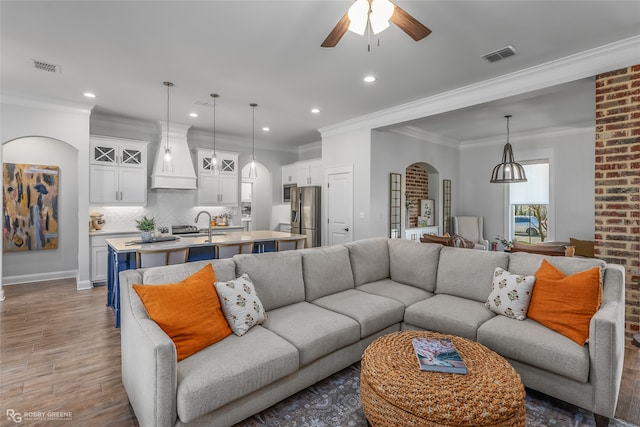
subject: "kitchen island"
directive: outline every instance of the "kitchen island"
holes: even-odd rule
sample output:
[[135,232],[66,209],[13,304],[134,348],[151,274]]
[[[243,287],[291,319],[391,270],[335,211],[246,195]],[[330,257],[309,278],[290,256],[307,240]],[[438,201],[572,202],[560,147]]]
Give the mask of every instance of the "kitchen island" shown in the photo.
[[107,239],[108,250],[107,305],[113,309],[116,317],[115,326],[120,327],[120,303],[119,272],[124,270],[137,268],[136,261],[136,251],[142,249],[169,249],[185,247],[189,247],[188,262],[210,259],[214,258],[214,246],[218,243],[238,243],[254,241],[254,253],[271,252],[275,251],[275,240],[293,240],[305,236],[291,233],[267,230],[229,232],[223,235],[213,235],[209,243],[208,236],[200,236],[190,237],[186,235],[176,236],[175,240],[144,243],[130,237],[124,238],[115,238]]

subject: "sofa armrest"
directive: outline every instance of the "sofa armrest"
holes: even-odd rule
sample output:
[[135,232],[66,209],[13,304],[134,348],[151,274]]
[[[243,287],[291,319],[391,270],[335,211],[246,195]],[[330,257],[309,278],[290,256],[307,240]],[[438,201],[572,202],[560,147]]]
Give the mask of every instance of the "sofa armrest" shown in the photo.
[[138,296],[130,286],[134,283],[140,283],[138,272],[131,270],[120,272],[121,318],[121,340],[122,380],[140,426],[174,426],[177,418],[176,400],[177,386],[177,355],[174,343],[155,322],[149,319]]
[[624,358],[625,336],[625,325],[624,321],[625,309],[625,273],[624,268],[618,265],[608,264],[603,279],[603,290],[601,307],[590,320],[589,342],[590,362],[590,380],[594,388],[593,412],[597,414],[612,418],[614,417],[620,387]]

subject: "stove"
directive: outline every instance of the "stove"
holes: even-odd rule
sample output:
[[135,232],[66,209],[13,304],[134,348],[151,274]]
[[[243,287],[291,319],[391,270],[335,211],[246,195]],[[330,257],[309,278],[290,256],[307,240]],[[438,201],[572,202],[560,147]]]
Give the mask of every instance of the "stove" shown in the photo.
[[193,225],[172,225],[171,230],[172,228],[172,234],[175,235],[193,234],[197,234],[201,232],[200,231],[197,226]]

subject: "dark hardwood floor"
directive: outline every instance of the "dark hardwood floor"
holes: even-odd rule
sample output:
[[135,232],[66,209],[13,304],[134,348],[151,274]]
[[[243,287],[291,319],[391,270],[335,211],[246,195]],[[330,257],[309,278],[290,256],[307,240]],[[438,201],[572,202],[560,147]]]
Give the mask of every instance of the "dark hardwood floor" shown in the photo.
[[[0,426],[18,425],[7,416],[7,411],[21,415],[29,413],[36,419],[39,411],[43,413],[42,420],[23,421],[23,425],[138,426],[128,402],[120,376],[120,331],[113,327],[114,315],[106,306],[106,287],[98,287],[91,290],[76,291],[75,281],[62,280],[39,283],[3,287],[6,299],[0,306]],[[640,348],[626,348],[624,371],[616,417],[640,426]]]

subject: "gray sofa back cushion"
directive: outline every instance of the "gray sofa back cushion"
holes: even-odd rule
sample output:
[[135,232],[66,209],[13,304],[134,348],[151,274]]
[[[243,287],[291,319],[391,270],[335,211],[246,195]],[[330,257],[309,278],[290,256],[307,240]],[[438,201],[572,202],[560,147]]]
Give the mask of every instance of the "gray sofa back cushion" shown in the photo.
[[266,311],[291,304],[305,301],[305,292],[303,280],[301,250],[273,253],[236,255],[232,258],[236,264],[236,275],[239,276],[245,273],[249,275],[255,287],[257,293]]
[[490,251],[449,247],[443,247],[440,252],[436,286],[436,293],[453,295],[481,302],[485,302],[489,294],[495,268],[500,267],[507,270],[509,262],[509,257],[507,253]]
[[306,301],[312,301],[318,298],[331,294],[354,288],[354,283],[348,249],[343,246],[330,246],[332,247],[314,248],[306,249],[301,251],[302,257],[303,274],[306,297]]
[[399,239],[390,239],[388,242],[390,265],[390,276],[392,280],[401,283],[415,286],[431,292],[435,291],[439,254],[443,246],[438,244],[424,243],[418,243],[414,241]]
[[159,284],[176,283],[201,270],[206,264],[211,263],[218,281],[227,281],[236,278],[235,273],[236,268],[235,263],[232,259],[222,259],[220,260],[214,260],[190,262],[182,264],[148,268],[139,270],[142,276],[142,282],[145,284]]
[[371,282],[388,278],[390,274],[389,254],[387,242],[390,239],[384,238],[370,238],[348,243],[343,246],[348,248],[355,285],[358,286]]
[[557,256],[549,257],[544,257],[540,255],[521,252],[516,252],[509,255],[509,271],[516,274],[530,275],[534,275],[540,266],[543,258],[567,275],[571,275],[588,269],[597,266],[603,269],[606,265],[604,261],[590,258],[581,258]]

